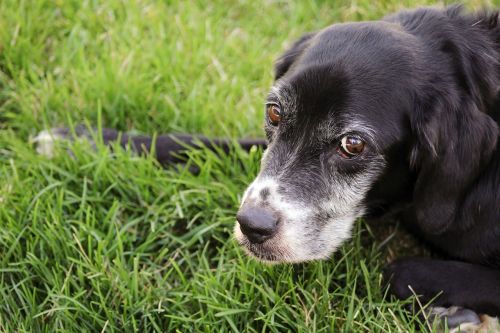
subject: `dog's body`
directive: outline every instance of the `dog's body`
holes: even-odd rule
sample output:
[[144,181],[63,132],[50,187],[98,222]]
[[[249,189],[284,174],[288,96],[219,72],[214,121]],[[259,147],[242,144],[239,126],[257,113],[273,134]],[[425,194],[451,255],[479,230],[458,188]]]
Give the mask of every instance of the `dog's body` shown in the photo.
[[[354,221],[360,216],[375,216],[396,210],[408,226],[455,261],[440,261],[429,259],[404,259],[391,264],[386,271],[393,293],[400,298],[407,298],[414,292],[427,301],[439,294],[433,304],[444,306],[458,306],[493,315],[500,315],[500,146],[498,142],[500,122],[500,28],[497,14],[465,15],[458,6],[444,9],[422,9],[400,13],[377,22],[338,24],[302,37],[276,63],[276,82],[267,99],[266,133],[268,140],[260,174],[244,194],[235,231],[237,240],[250,254],[264,261],[295,262],[326,258],[350,236]],[[192,145],[192,137],[184,136],[175,138],[161,137],[154,148],[163,164],[173,162],[170,153],[181,149],[176,139]],[[137,151],[142,144],[150,148],[151,138],[122,137],[123,145],[130,141]],[[104,132],[105,141],[116,140],[116,131]],[[227,141],[214,141],[211,145],[227,147]],[[243,143],[244,148],[265,142],[250,141]]]

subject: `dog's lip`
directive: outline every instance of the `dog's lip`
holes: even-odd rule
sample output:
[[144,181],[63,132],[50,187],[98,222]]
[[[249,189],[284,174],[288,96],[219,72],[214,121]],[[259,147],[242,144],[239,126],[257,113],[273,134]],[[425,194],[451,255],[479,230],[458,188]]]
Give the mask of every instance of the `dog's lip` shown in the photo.
[[249,241],[247,237],[243,235],[244,239],[238,241],[241,247],[242,247],[252,256],[259,260],[270,263],[277,263],[286,261],[280,256],[282,255],[277,254],[275,250],[270,249],[266,249],[266,245],[269,245],[269,241],[272,241],[274,237],[268,239],[262,243],[253,243]]
[[[247,249],[255,256],[260,259],[270,260],[273,261],[277,261],[277,259],[275,258],[269,259],[265,254],[261,252],[256,250],[254,246],[246,246]],[[272,257],[274,257],[273,255]]]
[[269,263],[277,263],[284,262],[284,260],[276,256],[277,255],[263,253],[255,250],[254,248],[246,246],[245,248],[256,258],[261,261]]

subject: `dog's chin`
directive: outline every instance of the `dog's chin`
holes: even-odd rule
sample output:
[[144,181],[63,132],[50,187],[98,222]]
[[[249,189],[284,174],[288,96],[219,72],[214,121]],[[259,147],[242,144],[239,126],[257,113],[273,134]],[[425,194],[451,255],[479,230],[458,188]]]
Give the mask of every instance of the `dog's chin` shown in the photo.
[[313,255],[306,255],[303,248],[294,250],[287,243],[283,244],[282,240],[279,234],[259,244],[250,242],[246,236],[242,233],[238,223],[235,224],[234,235],[236,240],[239,244],[249,256],[261,262],[269,264],[292,263],[301,263],[316,260],[320,260],[328,258],[328,255],[323,256]]

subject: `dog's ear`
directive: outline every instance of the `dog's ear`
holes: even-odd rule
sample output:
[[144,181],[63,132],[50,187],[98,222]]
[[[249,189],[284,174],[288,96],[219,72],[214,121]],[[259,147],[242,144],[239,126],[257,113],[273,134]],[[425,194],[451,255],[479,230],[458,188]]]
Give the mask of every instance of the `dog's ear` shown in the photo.
[[[490,116],[479,110],[476,104],[470,101],[456,108],[435,101],[431,103],[425,103],[420,106],[411,122],[417,141],[412,152],[411,163],[417,171],[417,177],[413,199],[415,215],[419,226],[425,233],[437,235],[446,231],[458,217],[457,214],[461,204],[471,187],[491,158],[497,143],[499,132],[498,126]],[[427,112],[431,107],[435,108],[431,113]],[[430,106],[435,103],[441,106]]]
[[430,82],[426,86],[429,91],[420,90],[414,104],[417,108],[412,114],[411,125],[417,141],[412,154],[412,162],[417,172],[417,179],[414,191],[414,200],[415,216],[423,231],[432,234],[439,234],[447,230],[455,220],[460,224],[455,227],[465,227],[472,222],[470,214],[465,214],[460,209],[481,173],[489,162],[497,146],[499,131],[498,125],[490,115],[499,101],[498,93],[500,85],[497,66],[498,53],[491,45],[490,36],[498,31],[498,13],[491,14],[483,13],[476,17],[463,14],[461,6],[450,6],[444,12],[445,19],[456,23],[447,30],[436,34],[435,41],[442,55],[447,55],[449,66],[442,69],[451,71],[446,75],[434,73]]
[[295,61],[309,45],[309,43],[316,33],[310,33],[304,35],[298,40],[282,55],[278,58],[275,64],[275,80],[277,80],[283,76],[290,68]]

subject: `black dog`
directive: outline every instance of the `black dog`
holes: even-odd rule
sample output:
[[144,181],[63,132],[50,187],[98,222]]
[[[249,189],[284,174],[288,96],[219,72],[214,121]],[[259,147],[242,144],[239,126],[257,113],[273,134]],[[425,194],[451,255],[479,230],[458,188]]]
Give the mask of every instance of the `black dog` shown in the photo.
[[[260,173],[245,193],[235,227],[236,238],[249,254],[267,262],[295,262],[327,258],[350,236],[353,223],[360,216],[376,216],[396,209],[403,220],[426,240],[447,254],[453,261],[441,261],[430,259],[402,259],[390,265],[386,271],[393,293],[403,300],[416,292],[425,303],[438,295],[433,304],[440,306],[457,306],[496,316],[500,316],[500,146],[498,142],[500,115],[500,30],[497,14],[464,14],[458,5],[441,10],[429,8],[403,12],[376,22],[337,24],[300,38],[278,61],[276,67],[276,81],[267,99],[265,128],[268,146],[264,154]],[[183,149],[176,141],[192,144],[191,136],[163,136],[156,142],[156,151],[161,162],[167,164],[176,161],[169,153]],[[130,142],[136,150],[149,149],[151,138],[122,136],[122,143]],[[207,145],[228,147],[228,142],[202,139]],[[52,138],[46,133],[39,138],[41,151]],[[106,141],[116,140],[116,131],[103,132]],[[251,141],[242,143],[246,148],[263,142]],[[57,131],[53,134],[65,136],[67,132]]]

